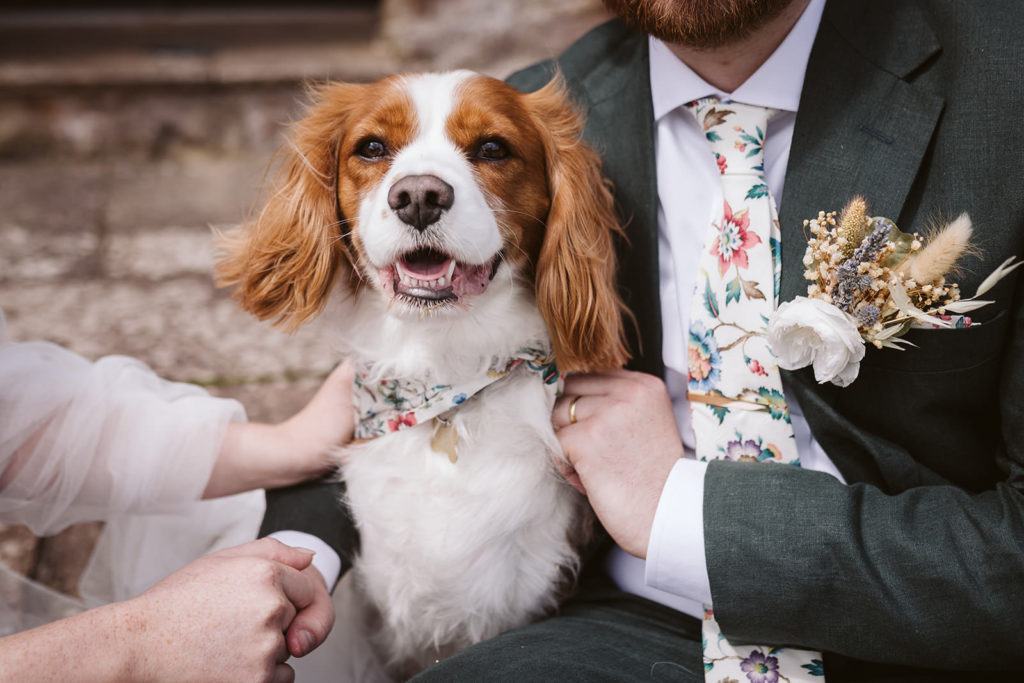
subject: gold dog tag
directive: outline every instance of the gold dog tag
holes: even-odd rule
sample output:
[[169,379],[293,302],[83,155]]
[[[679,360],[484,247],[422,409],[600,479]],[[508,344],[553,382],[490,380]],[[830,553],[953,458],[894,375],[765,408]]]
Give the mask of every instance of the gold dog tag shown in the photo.
[[457,429],[450,420],[442,416],[438,416],[434,418],[434,430],[431,439],[431,448],[436,452],[447,454],[450,462],[454,464],[457,460],[457,448],[459,436]]

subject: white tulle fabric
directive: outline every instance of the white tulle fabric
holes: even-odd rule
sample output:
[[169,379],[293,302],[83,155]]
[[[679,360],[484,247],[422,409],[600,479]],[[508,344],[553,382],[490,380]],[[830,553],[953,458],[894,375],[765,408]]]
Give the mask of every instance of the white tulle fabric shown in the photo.
[[244,409],[237,401],[212,397],[201,387],[159,379],[145,364],[129,357],[111,356],[92,362],[49,342],[9,342],[3,315],[0,310],[0,524],[25,524],[37,535],[55,534],[73,523],[101,520],[108,522],[81,585],[87,599],[80,605],[6,572],[0,580],[0,634],[40,624],[84,606],[135,595],[168,574],[204,553],[255,538],[264,503],[261,491],[212,501],[200,501],[229,422],[246,420]]
[[36,534],[52,534],[73,523],[101,519],[118,512],[162,512],[200,497],[213,467],[228,422],[245,420],[244,410],[235,400],[214,398],[197,386],[162,380],[140,361],[114,355],[91,363],[69,351],[47,342],[14,343],[7,341],[0,346],[0,521],[25,524]]

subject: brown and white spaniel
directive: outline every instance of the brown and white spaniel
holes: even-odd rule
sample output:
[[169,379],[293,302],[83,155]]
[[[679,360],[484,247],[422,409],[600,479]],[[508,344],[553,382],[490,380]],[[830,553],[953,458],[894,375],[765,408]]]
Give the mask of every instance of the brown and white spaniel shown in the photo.
[[349,504],[362,538],[355,575],[379,651],[397,675],[405,675],[462,647],[524,623],[552,610],[577,568],[580,532],[588,518],[585,500],[560,477],[553,460],[562,456],[550,422],[555,380],[550,355],[562,372],[618,368],[626,361],[621,303],[616,294],[613,240],[620,231],[597,155],[580,140],[583,123],[557,78],[540,91],[524,95],[503,82],[465,71],[393,76],[371,84],[332,84],[315,91],[313,108],[292,129],[279,180],[253,224],[225,239],[218,274],[247,312],[292,328],[315,318],[358,366],[357,411],[365,429],[339,456]]

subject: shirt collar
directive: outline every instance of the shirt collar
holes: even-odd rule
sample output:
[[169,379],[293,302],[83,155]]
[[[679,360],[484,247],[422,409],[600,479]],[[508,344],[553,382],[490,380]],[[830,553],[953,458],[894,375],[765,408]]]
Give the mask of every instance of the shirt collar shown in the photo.
[[798,21],[782,43],[757,71],[732,93],[724,93],[707,83],[673,54],[663,42],[653,37],[649,37],[650,75],[654,115],[656,121],[675,109],[691,101],[710,95],[745,103],[793,112],[797,111],[810,52],[821,20],[825,0],[811,0]]

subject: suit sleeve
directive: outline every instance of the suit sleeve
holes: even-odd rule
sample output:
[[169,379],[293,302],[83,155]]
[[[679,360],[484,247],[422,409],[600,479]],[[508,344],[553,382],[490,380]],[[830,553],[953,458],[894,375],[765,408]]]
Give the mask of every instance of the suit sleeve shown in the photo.
[[343,482],[314,481],[288,487],[266,491],[267,506],[260,530],[261,537],[280,531],[297,531],[310,534],[319,538],[332,548],[339,556],[341,563],[340,577],[351,567],[359,544],[358,533],[349,510],[344,501],[345,486]]
[[[830,476],[797,468],[726,462],[710,463],[705,480],[705,550],[716,616],[726,635],[735,642],[763,642],[806,646],[858,659],[933,668],[970,669],[1007,668],[1024,650],[1024,367],[1024,278],[1018,278],[1015,306],[991,325],[989,335],[1005,329],[1003,352],[994,357],[966,356],[962,370],[928,371],[901,378],[909,397],[902,411],[870,385],[860,387],[865,404],[875,391],[876,402],[863,409],[863,418],[849,417],[853,410],[836,410],[824,423],[823,444],[834,460],[862,464],[858,478],[876,481],[845,486]],[[904,431],[902,439],[895,428],[883,439],[886,414],[896,412]],[[941,481],[938,462],[962,474],[957,486]],[[963,485],[965,476],[988,477],[985,486]],[[870,476],[873,469],[897,472],[887,480]],[[978,387],[970,385],[978,376],[993,378]],[[1000,295],[1011,298],[1011,287],[999,285]],[[814,403],[806,392],[800,404]],[[948,416],[941,413],[942,406],[953,406]],[[863,436],[874,422],[874,435]]]

